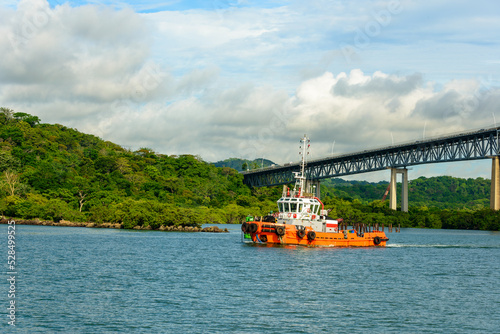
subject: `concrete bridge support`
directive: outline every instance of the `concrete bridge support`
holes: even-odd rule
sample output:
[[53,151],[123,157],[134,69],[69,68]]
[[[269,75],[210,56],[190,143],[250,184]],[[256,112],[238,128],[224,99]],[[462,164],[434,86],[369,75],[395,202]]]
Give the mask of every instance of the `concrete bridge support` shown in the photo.
[[391,168],[390,188],[389,203],[389,208],[393,210],[397,210],[397,196],[396,192],[397,186],[397,173],[395,168]]
[[408,171],[406,168],[400,169],[395,168],[391,168],[390,194],[390,198],[389,207],[393,210],[397,210],[397,173],[402,174],[402,188],[401,207],[401,211],[408,212]]
[[491,189],[490,208],[493,210],[500,210],[500,157],[496,156],[492,158],[492,170],[491,185]]

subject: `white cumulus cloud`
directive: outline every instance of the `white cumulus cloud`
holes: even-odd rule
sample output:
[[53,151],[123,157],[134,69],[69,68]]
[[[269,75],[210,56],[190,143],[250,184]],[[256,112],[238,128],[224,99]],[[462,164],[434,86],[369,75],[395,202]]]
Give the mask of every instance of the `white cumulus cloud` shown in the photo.
[[[312,158],[360,150],[468,129],[493,125],[500,116],[500,91],[498,84],[498,34],[494,33],[499,21],[491,2],[486,9],[447,1],[431,4],[400,0],[398,11],[389,11],[392,1],[331,2],[319,0],[306,3],[282,1],[265,8],[254,4],[168,11],[169,3],[160,4],[111,1],[107,4],[50,5],[46,0],[23,0],[16,3],[6,2],[0,6],[0,105],[39,116],[43,122],[64,124],[131,148],[148,147],[165,154],[197,154],[210,161],[234,157],[254,158],[263,157],[281,163],[298,160],[296,141],[306,132],[313,142]],[[363,44],[356,43],[356,37],[368,28],[377,28]],[[351,60],[340,46],[350,44],[356,51]]]

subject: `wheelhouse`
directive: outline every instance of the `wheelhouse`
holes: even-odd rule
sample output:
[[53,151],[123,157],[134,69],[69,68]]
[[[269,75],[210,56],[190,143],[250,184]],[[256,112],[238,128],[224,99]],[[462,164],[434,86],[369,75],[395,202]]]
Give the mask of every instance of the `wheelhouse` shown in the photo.
[[298,197],[300,198],[292,197],[283,197],[278,200],[278,208],[280,213],[289,214],[287,213],[296,214],[301,214],[299,213],[318,215],[320,209],[321,203],[315,198],[308,198]]

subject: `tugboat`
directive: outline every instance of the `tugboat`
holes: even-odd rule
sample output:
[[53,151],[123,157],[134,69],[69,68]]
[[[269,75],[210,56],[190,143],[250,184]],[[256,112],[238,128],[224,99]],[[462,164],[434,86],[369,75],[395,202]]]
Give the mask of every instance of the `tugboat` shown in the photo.
[[305,173],[306,159],[310,145],[310,141],[305,134],[301,141],[301,172],[294,172],[296,182],[293,191],[284,185],[282,197],[277,201],[278,207],[277,213],[263,217],[248,217],[241,227],[244,243],[278,245],[300,245],[314,247],[384,247],[389,239],[385,235],[383,226],[380,230],[378,224],[372,227],[364,224],[357,224],[349,228],[342,218],[334,219],[328,217],[329,210],[326,210],[319,197],[311,192],[311,185],[308,181]]

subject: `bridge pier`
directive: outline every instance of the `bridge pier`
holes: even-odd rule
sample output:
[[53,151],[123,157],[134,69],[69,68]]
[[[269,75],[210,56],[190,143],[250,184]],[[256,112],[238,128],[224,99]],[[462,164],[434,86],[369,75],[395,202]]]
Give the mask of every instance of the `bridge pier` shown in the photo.
[[397,199],[396,192],[397,186],[396,188],[397,182],[397,173],[395,168],[391,168],[390,188],[389,203],[389,208],[393,210],[397,210]]
[[496,156],[492,158],[492,166],[491,187],[490,208],[493,210],[500,210],[500,157]]
[[397,174],[402,174],[402,188],[401,207],[401,211],[408,212],[408,171],[406,168],[400,169],[395,168],[391,168],[390,194],[390,198],[389,205],[390,209],[397,210]]

